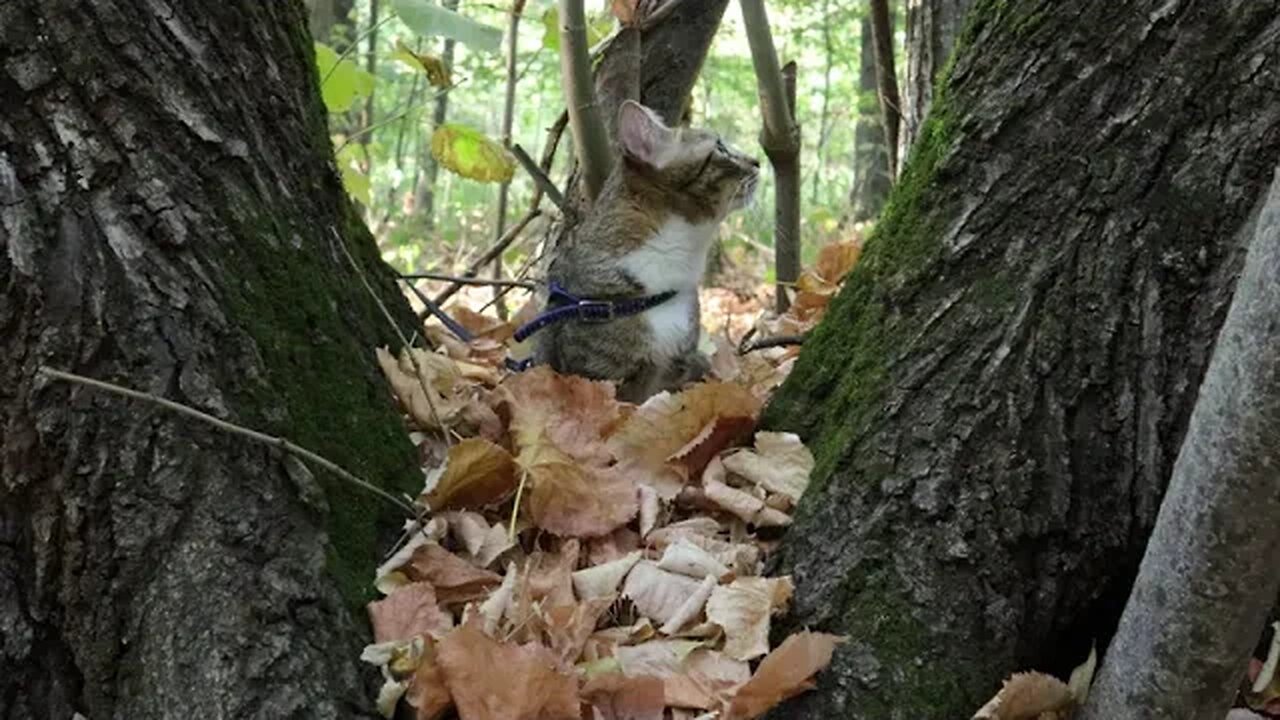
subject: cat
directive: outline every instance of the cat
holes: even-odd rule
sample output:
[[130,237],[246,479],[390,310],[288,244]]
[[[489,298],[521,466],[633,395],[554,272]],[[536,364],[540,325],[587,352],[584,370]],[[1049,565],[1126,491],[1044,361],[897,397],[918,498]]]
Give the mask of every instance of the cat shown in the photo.
[[668,127],[654,111],[628,99],[620,106],[616,140],[622,155],[595,202],[574,232],[558,247],[547,272],[549,282],[580,298],[620,301],[666,294],[671,296],[641,313],[605,320],[570,320],[550,325],[538,333],[533,361],[548,364],[558,372],[615,381],[620,400],[638,403],[662,390],[673,390],[705,376],[710,364],[697,348],[701,328],[698,289],[720,222],[731,212],[750,203],[758,183],[759,161],[726,145],[717,134],[707,130]]

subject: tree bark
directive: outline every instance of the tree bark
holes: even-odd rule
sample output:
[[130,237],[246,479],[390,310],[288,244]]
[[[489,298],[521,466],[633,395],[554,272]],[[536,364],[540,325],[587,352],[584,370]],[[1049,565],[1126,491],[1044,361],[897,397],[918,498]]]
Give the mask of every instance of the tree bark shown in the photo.
[[[887,144],[891,148],[897,148],[901,122],[901,103],[896,76],[892,13],[887,0],[870,0],[869,9],[873,42],[875,47],[875,64],[877,76],[877,87],[883,125]],[[899,164],[895,152],[889,155],[890,179],[897,177]]]
[[869,19],[865,16],[861,21],[858,113],[855,129],[855,147],[854,152],[855,182],[850,191],[849,203],[853,222],[861,222],[876,217],[882,209],[892,187],[892,178],[889,168],[889,150],[885,139],[884,128],[879,116],[874,43]]
[[1108,647],[1086,719],[1123,720],[1151,717],[1220,720],[1231,706],[1249,657],[1280,588],[1280,448],[1280,274],[1280,176],[1278,172],[1260,216],[1243,271],[1190,420],[1190,424],[1136,582],[1114,642]]
[[1191,4],[1147,0],[1088,5],[980,0],[911,157],[861,260],[766,412],[764,426],[799,432],[818,458],[813,480],[773,569],[793,573],[797,584],[793,614],[780,630],[806,626],[850,635],[814,692],[793,702],[774,717],[968,718],[1011,671],[1029,668],[1065,673],[1112,634],[1141,557],[1243,260],[1245,246],[1280,152],[1280,15],[1249,0],[1221,2],[1210,12]]
[[141,389],[292,440],[389,489],[413,492],[422,484],[413,453],[372,357],[375,345],[392,343],[390,330],[332,237],[337,228],[394,314],[408,326],[413,319],[335,173],[305,12],[300,2],[205,2],[182,0],[139,5],[108,0],[9,0],[0,9],[0,213],[0,471],[0,718],[169,718],[193,708],[211,716],[243,718],[372,718],[370,687],[355,659],[368,633],[362,610],[372,572],[400,518],[380,500],[286,459],[280,453],[174,415],[36,375],[42,364]]
[[934,85],[949,58],[962,29],[965,16],[974,0],[908,0],[906,18],[906,69],[903,83],[902,104],[902,120],[899,146],[895,149],[901,162],[905,161],[911,146],[918,134],[931,103]]

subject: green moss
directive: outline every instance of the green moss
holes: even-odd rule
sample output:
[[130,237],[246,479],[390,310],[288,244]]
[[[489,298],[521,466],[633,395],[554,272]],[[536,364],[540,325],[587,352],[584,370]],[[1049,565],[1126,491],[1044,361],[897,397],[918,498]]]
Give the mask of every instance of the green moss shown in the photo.
[[936,661],[938,652],[936,635],[915,618],[904,588],[890,569],[884,569],[860,581],[842,601],[841,607],[848,608],[841,620],[841,630],[857,641],[872,646],[883,671],[894,676],[893,685],[911,691],[892,695],[869,693],[863,696],[859,710],[867,717],[913,717],[920,718],[967,717],[981,701],[969,697],[964,688],[979,686],[967,681],[967,668],[957,667],[940,673]]
[[[231,319],[253,339],[266,371],[265,382],[245,381],[237,403],[242,419],[259,429],[282,436],[328,458],[361,477],[392,491],[416,492],[418,480],[412,450],[399,419],[369,374],[375,337],[389,343],[389,329],[372,300],[350,275],[337,276],[330,251],[316,252],[331,237],[327,229],[291,227],[274,219],[270,211],[254,208],[249,198],[240,196],[235,207],[243,222],[233,235],[239,240],[231,254],[236,266],[228,268]],[[390,522],[399,512],[384,501],[323,471],[315,471],[329,503],[330,567],[347,601],[355,608],[370,600],[372,573],[380,557],[376,544],[379,521]],[[283,417],[265,416],[260,408],[284,406]],[[372,267],[368,254],[352,250],[366,267]],[[351,227],[344,237],[358,237],[363,228]],[[304,233],[309,235],[304,249],[296,249]]]

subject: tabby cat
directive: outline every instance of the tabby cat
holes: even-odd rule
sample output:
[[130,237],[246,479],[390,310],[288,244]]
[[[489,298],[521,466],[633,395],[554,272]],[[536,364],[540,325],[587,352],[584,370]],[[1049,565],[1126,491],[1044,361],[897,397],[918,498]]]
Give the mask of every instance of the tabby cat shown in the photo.
[[548,363],[559,372],[617,381],[619,398],[636,403],[659,391],[676,388],[705,374],[709,361],[697,350],[700,328],[698,288],[710,248],[726,215],[750,202],[758,182],[759,161],[727,146],[715,133],[706,130],[667,127],[655,112],[631,100],[620,106],[617,135],[622,156],[587,216],[557,250],[547,278],[577,297],[618,301],[670,292],[675,295],[642,313],[605,321],[575,320],[551,325],[538,334],[534,361]]

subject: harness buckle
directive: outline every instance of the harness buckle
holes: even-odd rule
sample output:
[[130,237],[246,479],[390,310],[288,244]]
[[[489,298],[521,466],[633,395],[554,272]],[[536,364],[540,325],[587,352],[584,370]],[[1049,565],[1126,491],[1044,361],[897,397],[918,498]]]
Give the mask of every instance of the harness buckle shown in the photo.
[[[601,323],[610,322],[616,318],[614,302],[583,299],[579,299],[576,303],[580,311],[579,316],[580,321],[588,323]],[[597,309],[603,309],[603,313],[599,313],[593,312]]]

